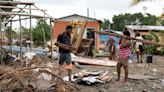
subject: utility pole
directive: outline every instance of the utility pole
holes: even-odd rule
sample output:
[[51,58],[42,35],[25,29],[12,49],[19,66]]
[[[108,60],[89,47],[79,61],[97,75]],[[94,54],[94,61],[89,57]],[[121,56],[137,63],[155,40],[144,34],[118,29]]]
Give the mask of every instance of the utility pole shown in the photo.
[[89,17],[89,8],[87,8],[87,17]]

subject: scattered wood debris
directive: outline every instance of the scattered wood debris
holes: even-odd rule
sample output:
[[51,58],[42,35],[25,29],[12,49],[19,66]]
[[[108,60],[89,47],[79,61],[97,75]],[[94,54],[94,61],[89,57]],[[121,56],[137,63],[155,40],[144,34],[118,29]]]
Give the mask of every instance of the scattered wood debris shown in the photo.
[[61,77],[60,72],[66,72],[60,68],[55,66],[56,65],[51,64],[47,64],[47,65],[38,66],[30,67],[20,68],[20,67],[15,69],[11,67],[8,67],[0,66],[0,90],[3,91],[17,91],[22,92],[26,91],[31,92],[42,91],[63,92],[78,92],[78,88],[75,85],[68,82],[63,81],[63,79]]

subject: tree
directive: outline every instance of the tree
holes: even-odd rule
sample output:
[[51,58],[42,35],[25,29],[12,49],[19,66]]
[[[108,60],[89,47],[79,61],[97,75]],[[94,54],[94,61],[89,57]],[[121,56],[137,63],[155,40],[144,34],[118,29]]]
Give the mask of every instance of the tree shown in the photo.
[[141,13],[137,13],[131,14],[128,13],[124,14],[116,15],[113,17],[113,21],[112,28],[114,30],[118,30],[119,31],[124,30],[122,29],[126,26],[124,25],[155,25],[157,20],[157,17],[154,15],[147,14],[147,16],[145,16]]
[[102,22],[101,27],[103,30],[111,28],[110,27],[110,23],[109,19],[104,19]]
[[48,25],[46,21],[43,19],[38,19],[37,24],[33,30],[33,38],[34,42],[37,46],[42,45],[43,45],[44,41],[44,31],[45,33],[45,40],[50,40],[50,25]]
[[161,20],[160,23],[163,27],[164,25],[164,20]]
[[17,33],[9,27],[8,26],[5,30],[5,31],[7,35],[6,35],[8,39],[15,38],[17,38]]
[[143,24],[146,25],[156,25],[156,23],[158,19],[155,15],[147,14],[147,15],[144,19]]
[[115,15],[113,18],[113,22],[112,29],[114,30],[118,30],[119,31],[124,30],[122,29],[126,26],[124,25],[131,25],[142,24],[142,21],[144,18],[143,14],[139,13],[132,14],[126,13],[127,14],[123,14]]

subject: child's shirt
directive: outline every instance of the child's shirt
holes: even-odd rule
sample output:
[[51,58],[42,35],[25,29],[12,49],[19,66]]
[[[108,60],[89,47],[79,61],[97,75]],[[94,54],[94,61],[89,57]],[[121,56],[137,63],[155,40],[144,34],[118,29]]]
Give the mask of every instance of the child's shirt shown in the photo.
[[120,42],[120,46],[118,54],[119,56],[119,58],[128,58],[130,56],[131,50],[131,45],[130,40],[124,39],[120,39],[123,41]]

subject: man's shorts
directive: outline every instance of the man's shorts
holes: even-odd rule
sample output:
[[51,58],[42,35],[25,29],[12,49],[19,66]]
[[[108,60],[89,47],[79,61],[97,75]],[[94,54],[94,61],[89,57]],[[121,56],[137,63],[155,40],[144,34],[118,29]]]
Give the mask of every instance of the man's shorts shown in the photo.
[[60,53],[59,61],[59,65],[64,65],[65,61],[67,65],[72,64],[71,57],[70,53]]

